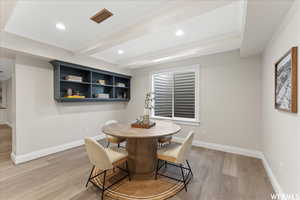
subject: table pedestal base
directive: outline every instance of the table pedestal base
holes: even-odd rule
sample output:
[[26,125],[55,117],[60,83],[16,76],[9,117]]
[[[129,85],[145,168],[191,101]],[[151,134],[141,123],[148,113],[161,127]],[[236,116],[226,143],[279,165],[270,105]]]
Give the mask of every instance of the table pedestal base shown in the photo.
[[129,155],[129,169],[131,173],[140,174],[152,173],[154,170],[156,165],[157,149],[157,138],[141,138],[143,139],[135,138],[129,138],[128,140],[127,138],[127,143],[126,147]]

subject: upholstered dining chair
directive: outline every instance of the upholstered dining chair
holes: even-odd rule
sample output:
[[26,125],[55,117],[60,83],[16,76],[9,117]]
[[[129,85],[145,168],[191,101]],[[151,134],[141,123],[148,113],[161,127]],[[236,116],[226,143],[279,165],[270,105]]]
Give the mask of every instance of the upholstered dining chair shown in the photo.
[[167,144],[170,145],[172,140],[172,136],[163,136],[158,138],[158,143],[159,147],[161,147]]
[[[194,131],[190,131],[188,135],[185,139],[183,143],[180,145],[175,145],[175,143],[165,148],[159,149],[157,152],[157,158],[158,158],[155,176],[156,180],[158,175],[164,176],[184,183],[185,190],[187,191],[187,185],[193,176],[193,173],[190,165],[187,159],[187,156],[190,150],[192,143],[194,135]],[[181,172],[182,179],[179,179],[162,174],[159,173],[159,171],[163,166],[167,167],[168,164],[172,165],[176,167],[180,168]],[[163,161],[162,165],[159,164],[159,161]],[[184,166],[185,161],[187,165],[187,167],[184,167]],[[187,175],[185,175],[185,171],[188,171]],[[190,178],[189,179],[191,173],[192,177]]]
[[[172,140],[172,136],[161,136],[163,137],[159,137],[158,140],[158,147],[161,147],[166,145],[170,145]],[[163,120],[167,122],[173,123],[173,121],[169,120]]]
[[[125,151],[118,148],[103,148],[95,139],[91,138],[87,137],[89,138],[85,138],[85,145],[88,156],[90,161],[93,166],[93,167],[90,173],[86,186],[87,187],[90,182],[95,186],[101,190],[102,190],[102,200],[104,197],[104,192],[109,188],[127,177],[131,180],[129,171],[127,157],[128,159],[128,153]],[[126,175],[121,178],[110,185],[106,187],[105,184],[106,179],[107,171],[113,169],[114,167],[118,167],[121,170],[126,172]],[[102,187],[101,187],[94,182],[93,183],[93,179],[103,174],[103,180]],[[95,168],[100,169],[102,172],[96,175],[92,176]],[[126,170],[118,166],[123,163],[127,164],[126,165]]]
[[[111,143],[114,143],[118,145],[118,149],[120,147],[120,143],[124,142],[126,139],[124,138],[116,137],[108,135],[106,135],[107,147],[109,147]],[[112,125],[110,124],[118,123],[118,121],[114,120],[109,120],[111,121],[107,121],[105,124],[105,126]]]

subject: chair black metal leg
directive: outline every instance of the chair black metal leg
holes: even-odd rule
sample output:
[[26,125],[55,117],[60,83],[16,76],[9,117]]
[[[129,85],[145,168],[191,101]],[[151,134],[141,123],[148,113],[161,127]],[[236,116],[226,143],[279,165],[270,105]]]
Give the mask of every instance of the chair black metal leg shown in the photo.
[[185,190],[187,193],[187,188],[185,179],[184,174],[183,167],[181,163],[180,166],[182,176],[182,180],[184,184]]
[[157,165],[155,175],[155,180],[157,180],[157,176],[159,168],[159,160],[157,160]]
[[107,170],[104,171],[103,179],[102,192],[102,200],[104,199],[105,186],[106,172]]
[[90,173],[88,180],[86,184],[86,188],[87,187],[91,177],[95,167],[94,165]]
[[192,176],[194,176],[190,165],[187,159],[186,162],[188,166],[188,167],[190,170]]
[[128,175],[129,181],[131,181],[131,178],[129,169],[128,165],[128,161],[126,161],[126,167]]
[[120,148],[120,143],[118,143],[118,148]]
[[107,143],[107,149],[110,145],[110,142]]

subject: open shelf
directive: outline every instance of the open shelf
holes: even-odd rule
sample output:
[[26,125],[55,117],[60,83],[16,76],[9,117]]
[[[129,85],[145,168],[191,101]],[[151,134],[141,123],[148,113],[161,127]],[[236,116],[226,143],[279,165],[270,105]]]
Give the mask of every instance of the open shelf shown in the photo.
[[90,85],[88,84],[83,84],[72,82],[61,82],[60,85],[60,97],[63,98],[67,96],[68,96],[68,89],[72,89],[73,93],[79,93],[80,96],[85,96],[85,98],[89,98],[91,97],[90,92]]
[[92,83],[86,82],[73,81],[67,80],[59,80],[62,82],[68,83],[81,84],[88,84],[88,85]]
[[[55,97],[56,101],[61,102],[87,102],[116,101],[125,102],[130,100],[130,81],[131,77],[126,75],[116,73],[107,71],[99,70],[92,68],[75,64],[55,60],[50,62],[54,67],[54,87]],[[86,97],[84,98],[74,98],[75,95]],[[72,98],[68,98],[68,97],[71,93]],[[78,78],[80,81],[73,80]]]
[[115,87],[112,85],[104,85],[97,83],[92,83],[92,85],[106,87]]
[[[114,98],[113,91],[113,87],[104,87],[100,85],[93,85],[92,88],[92,98],[98,98],[97,95],[98,94],[105,94],[109,95],[110,100],[112,98]],[[100,98],[98,99],[102,99],[104,98]]]
[[[70,75],[75,76],[82,77],[82,82],[90,83],[91,81],[91,75],[89,71],[87,70],[82,69],[74,68],[68,66],[60,65],[60,80],[66,80],[66,77]],[[75,82],[74,80],[73,82]]]
[[116,88],[122,88],[127,89],[129,87],[126,87],[114,86]]

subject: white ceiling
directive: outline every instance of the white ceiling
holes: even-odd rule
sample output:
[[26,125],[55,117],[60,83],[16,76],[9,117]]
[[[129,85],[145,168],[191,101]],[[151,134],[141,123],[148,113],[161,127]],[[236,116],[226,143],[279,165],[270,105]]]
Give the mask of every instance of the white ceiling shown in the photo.
[[[76,56],[86,56],[121,67],[134,68],[177,60],[241,48],[242,54],[249,55],[262,52],[261,51],[268,41],[269,36],[280,22],[280,18],[285,14],[293,0],[264,0],[263,7],[260,0],[136,0],[87,0],[83,1],[77,0],[18,0],[5,26],[5,32],[33,41],[41,42],[50,46],[64,49]],[[114,16],[99,24],[88,19],[104,7],[114,13]],[[54,25],[59,22],[65,24],[66,31],[57,30]],[[185,34],[177,38],[175,31],[181,29]],[[117,50],[124,50],[123,54],[119,55]],[[263,15],[265,9],[267,14]]]
[[270,37],[276,30],[276,29],[290,8],[294,0],[263,0],[265,1],[257,0],[248,0],[247,7],[247,17],[245,25],[245,30],[244,39],[241,46],[241,56],[248,56],[262,53],[265,47],[271,38]]
[[[151,32],[140,37],[122,43],[94,54],[94,57],[107,60],[107,61],[119,64],[123,64],[131,58],[150,53],[156,52],[161,50],[179,46],[203,40],[217,37],[221,35],[232,33],[240,34],[241,30],[241,18],[242,13],[240,3],[239,2],[218,8],[195,17],[188,19],[177,24],[171,24],[170,26],[162,27],[154,32]],[[179,37],[174,34],[179,29],[183,30],[185,34]],[[126,52],[121,55],[117,53],[120,48]]]
[[[114,32],[116,32],[130,25],[138,22],[144,15],[152,10],[159,9],[164,0],[146,1],[140,1],[124,0],[120,1],[108,0],[101,1],[89,0],[82,1],[70,0],[19,0],[12,15],[5,28],[6,31],[12,33],[28,38],[70,50],[74,51],[80,49],[88,43],[108,36]],[[115,15],[100,24],[98,24],[88,19],[103,8],[109,9]],[[66,31],[59,31],[54,27],[59,21],[66,25]]]

